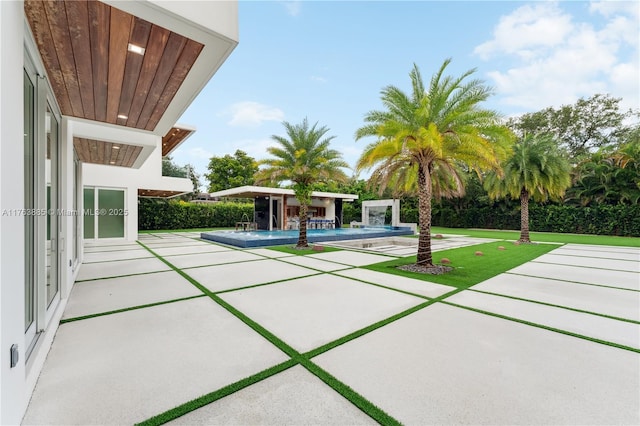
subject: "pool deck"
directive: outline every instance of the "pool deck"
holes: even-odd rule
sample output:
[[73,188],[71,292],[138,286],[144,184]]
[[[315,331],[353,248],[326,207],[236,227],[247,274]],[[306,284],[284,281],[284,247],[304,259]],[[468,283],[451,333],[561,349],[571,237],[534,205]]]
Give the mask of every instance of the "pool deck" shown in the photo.
[[[200,238],[211,241],[242,248],[262,247],[269,246],[289,244],[295,244],[298,240],[298,231],[258,231],[214,231],[200,233]],[[365,234],[361,233],[345,233],[337,235],[333,232],[341,230],[325,230],[307,229],[307,239],[309,243],[340,241],[367,238],[392,237],[397,236],[413,235],[413,231],[407,227],[395,227],[377,230],[372,227]],[[285,236],[278,236],[279,232],[284,232],[290,234]],[[258,238],[262,232],[265,238]],[[252,238],[248,239],[245,237],[248,233]],[[354,231],[348,228],[344,230]]]
[[326,252],[297,256],[262,248],[236,249],[200,240],[198,233],[141,234],[140,243],[86,243],[86,258],[22,424],[134,424],[165,412],[166,416],[151,423],[272,425],[301,424],[327,425],[380,423],[370,413],[387,414],[385,424],[640,424],[640,248],[566,244],[547,254],[465,290],[367,270],[360,267],[390,259],[385,255],[352,251]]

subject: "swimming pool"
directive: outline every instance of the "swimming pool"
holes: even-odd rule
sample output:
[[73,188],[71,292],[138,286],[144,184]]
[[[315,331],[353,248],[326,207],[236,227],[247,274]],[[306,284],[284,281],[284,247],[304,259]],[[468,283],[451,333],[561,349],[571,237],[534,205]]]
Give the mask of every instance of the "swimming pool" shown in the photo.
[[[299,234],[299,230],[286,230],[282,231],[214,231],[201,233],[201,238],[212,241],[244,248],[269,246],[276,245],[293,244],[298,241]],[[307,239],[310,243],[332,241],[350,240],[357,239],[407,235],[412,235],[413,233],[411,229],[407,227],[399,227],[386,226],[382,227],[341,228],[335,229],[307,229]]]

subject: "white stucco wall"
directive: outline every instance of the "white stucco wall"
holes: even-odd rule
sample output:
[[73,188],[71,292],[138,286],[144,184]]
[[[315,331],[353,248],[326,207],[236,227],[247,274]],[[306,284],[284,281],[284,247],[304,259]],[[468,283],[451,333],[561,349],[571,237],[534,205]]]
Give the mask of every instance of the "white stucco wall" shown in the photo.
[[139,169],[92,164],[83,164],[83,186],[126,189],[125,202],[125,207],[128,211],[125,221],[125,239],[129,241],[136,241],[138,234],[138,189],[152,189],[172,191],[191,192],[193,188],[191,180],[185,178],[163,177],[162,172],[161,137],[154,136],[157,145]]
[[213,30],[226,37],[233,40],[238,41],[239,37],[238,16],[238,5],[237,1],[225,1],[219,0],[215,1],[173,0],[148,0],[156,5],[172,12],[204,27]]
[[[25,382],[24,291],[24,218],[19,215],[11,215],[7,213],[0,216],[0,424],[19,424],[26,406],[25,393]],[[0,1],[0,213],[24,207],[23,130],[23,91],[22,86],[23,40],[23,2]],[[19,345],[21,360],[16,367],[10,368],[9,354],[12,343]]]

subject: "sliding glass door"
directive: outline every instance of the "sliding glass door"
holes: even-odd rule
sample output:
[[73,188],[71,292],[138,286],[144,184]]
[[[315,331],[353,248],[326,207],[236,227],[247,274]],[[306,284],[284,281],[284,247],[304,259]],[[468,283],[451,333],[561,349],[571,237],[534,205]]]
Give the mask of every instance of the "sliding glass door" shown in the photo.
[[[25,70],[24,75],[24,176],[24,205],[25,211],[35,211],[35,156],[34,152],[35,144],[35,77]],[[35,215],[28,215],[24,214],[25,278],[25,327],[26,341],[29,346],[35,339],[36,319],[37,306],[36,301],[36,277],[34,264],[36,256],[35,243],[36,228]]]
[[126,191],[122,189],[106,188],[84,187],[84,239],[103,238],[124,238],[125,234],[126,216],[127,212],[125,204],[125,199]]
[[24,208],[20,211],[24,219],[24,269],[25,332],[28,355],[37,341],[39,331],[45,329],[60,298],[60,249],[59,245],[61,229],[59,210],[60,206],[60,115],[54,105],[54,98],[46,80],[38,76],[30,59],[25,58],[23,78],[23,114],[24,136],[23,142],[24,156],[23,160]]

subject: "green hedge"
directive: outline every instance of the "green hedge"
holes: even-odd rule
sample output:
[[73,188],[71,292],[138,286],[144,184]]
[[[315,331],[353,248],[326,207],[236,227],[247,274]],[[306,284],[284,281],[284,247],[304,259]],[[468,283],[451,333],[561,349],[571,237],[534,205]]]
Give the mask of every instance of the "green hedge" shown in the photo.
[[[534,231],[568,233],[625,236],[640,236],[640,205],[602,205],[594,207],[581,207],[549,204],[542,205],[531,203],[529,207],[530,230]],[[434,203],[432,211],[432,225],[437,226],[457,228],[473,228],[515,230],[520,230],[520,213],[519,204],[508,208],[502,205],[475,207],[456,209],[450,206],[443,206]],[[418,208],[409,205],[405,206],[401,203],[400,220],[406,223],[419,223]],[[352,220],[360,221],[360,209],[345,209],[345,225]]]
[[253,217],[253,204],[242,203],[222,202],[211,204],[189,203],[182,201],[139,198],[138,207],[138,230],[182,229],[224,227],[233,227],[237,221],[246,220]]
[[[604,205],[593,207],[580,207],[548,204],[542,205],[531,203],[529,207],[530,217],[530,227],[531,231],[626,236],[640,237],[640,205]],[[198,204],[172,200],[168,201],[141,198],[138,205],[139,223],[139,230],[179,229],[225,227],[233,227],[237,221],[245,220],[253,217],[253,204],[224,202],[212,204]],[[461,209],[433,204],[432,225],[437,226],[459,228],[507,229],[515,230],[520,229],[520,208],[506,208],[502,205],[475,207]],[[401,222],[418,223],[418,209],[409,203],[401,204]],[[349,224],[352,220],[361,221],[360,208],[345,204],[343,214],[344,224]],[[386,221],[390,223],[390,216]]]
[[[534,231],[549,232],[625,236],[640,236],[640,205],[604,205],[593,207],[580,207],[560,205],[544,205],[530,204],[529,211],[530,230]],[[463,228],[506,229],[520,230],[520,209],[504,210],[492,207],[474,207],[458,212],[449,207],[434,207],[432,224],[436,226]]]

